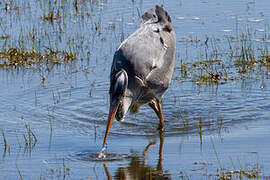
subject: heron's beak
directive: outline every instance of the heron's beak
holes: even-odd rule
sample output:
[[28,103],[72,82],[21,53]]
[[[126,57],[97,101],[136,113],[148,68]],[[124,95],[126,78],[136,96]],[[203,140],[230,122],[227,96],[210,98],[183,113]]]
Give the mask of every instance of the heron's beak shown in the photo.
[[110,108],[109,112],[107,125],[106,132],[104,138],[102,149],[104,149],[106,143],[107,137],[109,133],[110,128],[115,117],[118,107],[120,103],[119,101],[116,105],[112,105],[114,104],[110,103]]

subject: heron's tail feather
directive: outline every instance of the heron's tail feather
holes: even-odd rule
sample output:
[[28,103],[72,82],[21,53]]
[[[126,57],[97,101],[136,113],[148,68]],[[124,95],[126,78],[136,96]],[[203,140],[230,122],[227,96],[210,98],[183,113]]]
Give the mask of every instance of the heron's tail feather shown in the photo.
[[158,5],[156,5],[156,7],[155,12],[158,17],[158,22],[163,23],[171,23],[171,18],[169,14],[168,15],[167,11],[164,10],[163,7],[162,7]]
[[167,11],[164,10],[161,6],[157,5],[156,6],[155,12],[158,18],[158,21],[159,23],[164,25],[163,31],[164,30],[170,32],[172,31],[171,18]]

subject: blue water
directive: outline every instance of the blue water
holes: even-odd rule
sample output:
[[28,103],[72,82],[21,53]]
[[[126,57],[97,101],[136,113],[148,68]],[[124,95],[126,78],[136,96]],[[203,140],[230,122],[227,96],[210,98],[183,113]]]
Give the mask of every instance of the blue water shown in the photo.
[[[216,179],[217,169],[222,169],[226,172],[243,169],[249,170],[258,164],[260,171],[260,177],[263,178],[270,175],[270,160],[269,151],[270,123],[269,68],[262,67],[243,75],[238,72],[234,65],[234,59],[230,59],[227,38],[240,36],[244,32],[250,30],[256,57],[260,54],[259,48],[267,46],[269,40],[269,10],[270,3],[266,0],[244,1],[226,1],[222,2],[193,0],[189,1],[79,1],[78,13],[72,1],[31,1],[7,1],[7,12],[4,3],[0,4],[1,24],[0,35],[9,35],[9,39],[0,39],[0,51],[16,47],[26,50],[34,49],[43,53],[48,49],[71,51],[77,55],[74,62],[52,67],[49,71],[47,65],[41,65],[37,70],[29,68],[19,68],[11,70],[0,69],[0,129],[5,135],[7,142],[7,149],[5,150],[2,134],[0,140],[0,179],[20,179],[20,175],[25,179],[105,179],[110,177],[117,178],[120,174],[134,178],[139,173],[144,180],[152,171],[152,177],[178,179],[182,176],[186,179]],[[108,98],[109,76],[113,53],[121,41],[121,37],[126,37],[134,31],[139,24],[138,14],[142,14],[144,10],[152,7],[156,4],[163,4],[171,16],[177,39],[176,66],[181,66],[184,62],[189,65],[205,58],[205,40],[209,37],[209,57],[213,56],[213,50],[216,46],[228,71],[230,80],[223,84],[210,83],[200,85],[194,80],[192,70],[188,70],[188,76],[182,76],[180,69],[176,68],[171,86],[163,97],[163,110],[166,128],[164,136],[157,133],[158,120],[154,112],[147,106],[142,107],[139,114],[127,116],[123,124],[115,121],[112,126],[106,152],[109,156],[103,161],[96,158],[101,149],[108,111]],[[24,136],[28,137],[25,124],[29,125],[38,140],[30,146],[25,144]],[[53,10],[57,19],[52,22],[43,19]],[[43,85],[40,73],[47,78]],[[147,152],[143,153],[149,143],[152,143]],[[36,37],[34,41],[29,36],[34,33]],[[202,125],[202,132],[200,137],[200,120]],[[1,58],[0,63],[6,60]],[[60,17],[56,16],[59,11]]]

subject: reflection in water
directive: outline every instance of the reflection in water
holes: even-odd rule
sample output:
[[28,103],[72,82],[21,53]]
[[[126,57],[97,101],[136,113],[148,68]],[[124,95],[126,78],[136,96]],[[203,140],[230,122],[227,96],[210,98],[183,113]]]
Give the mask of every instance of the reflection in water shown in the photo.
[[103,164],[104,166],[105,172],[108,180],[111,180],[112,178],[107,167],[105,163]]
[[[122,180],[130,180],[137,179],[135,180],[155,179],[171,179],[169,173],[165,171],[163,171],[162,164],[162,157],[163,147],[164,141],[163,132],[160,132],[159,135],[160,139],[159,150],[159,155],[158,162],[156,166],[156,168],[154,168],[148,165],[146,165],[146,159],[145,157],[147,152],[151,147],[152,146],[156,144],[156,142],[150,142],[146,147],[141,157],[137,155],[131,157],[130,163],[129,163],[128,167],[119,167],[115,175],[115,179]],[[111,180],[112,178],[107,167],[105,163],[104,162],[104,167],[108,180]]]

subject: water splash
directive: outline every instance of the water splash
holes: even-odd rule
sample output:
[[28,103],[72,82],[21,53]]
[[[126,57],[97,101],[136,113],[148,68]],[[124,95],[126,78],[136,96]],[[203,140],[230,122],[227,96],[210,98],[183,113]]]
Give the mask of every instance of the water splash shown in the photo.
[[101,151],[98,155],[98,158],[103,159],[105,159],[106,158],[106,154],[104,152],[106,149],[104,146]]

